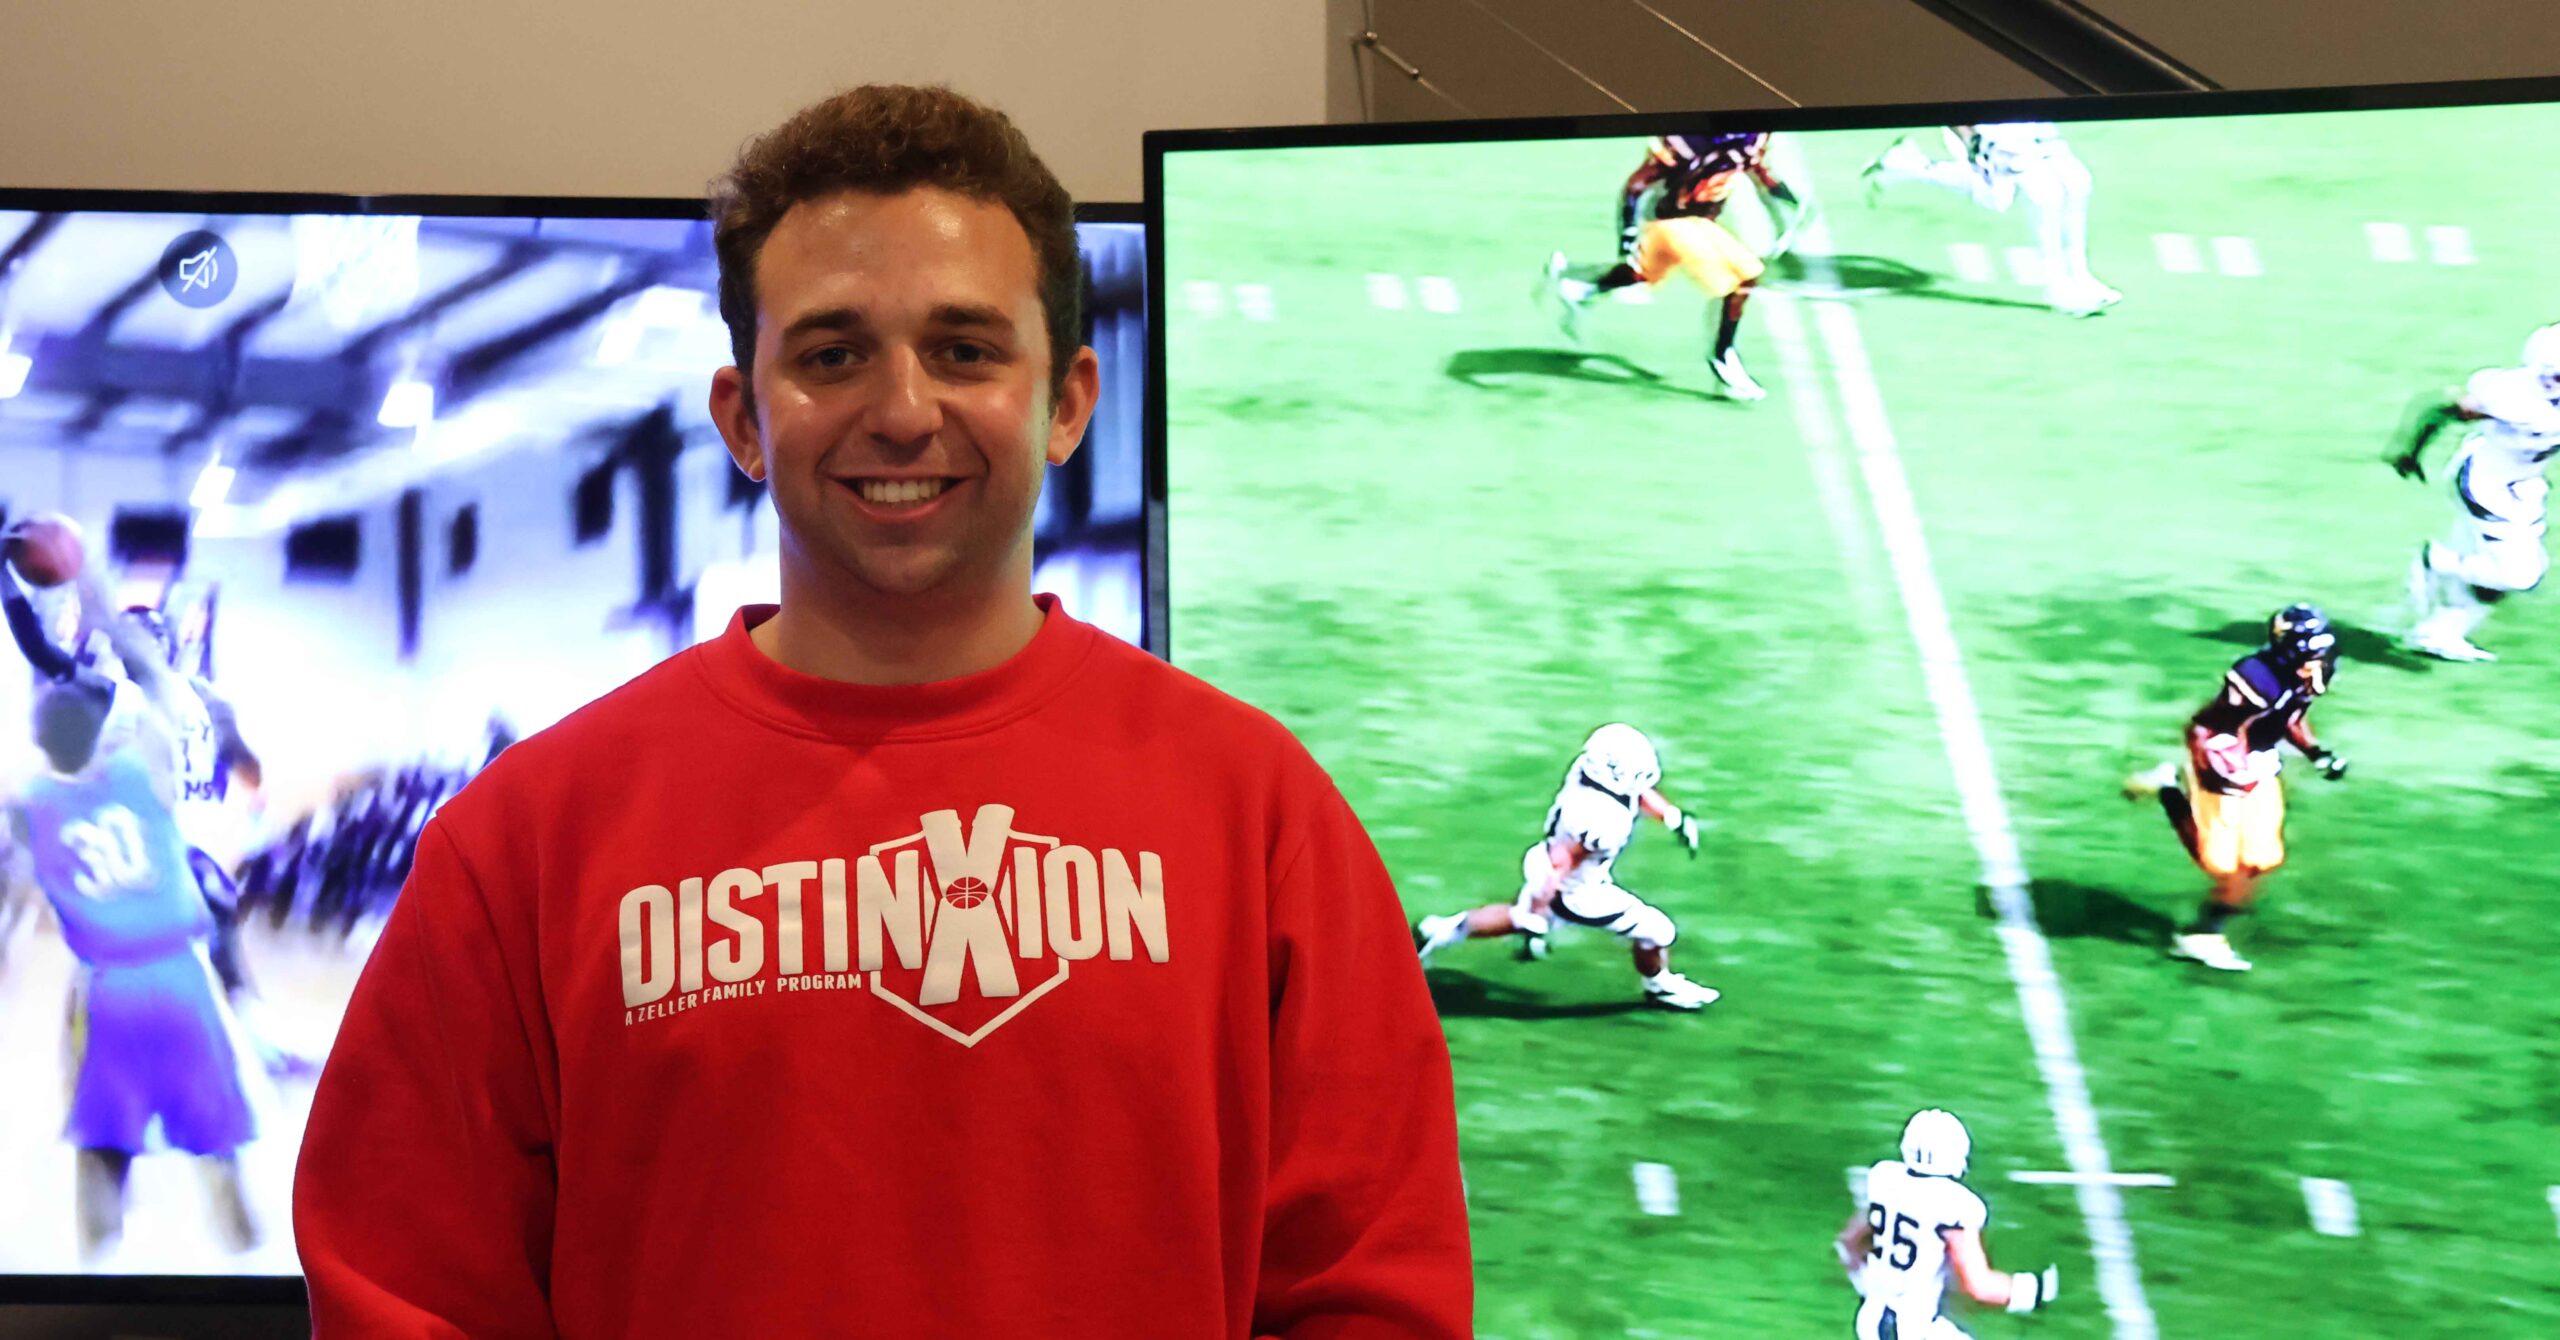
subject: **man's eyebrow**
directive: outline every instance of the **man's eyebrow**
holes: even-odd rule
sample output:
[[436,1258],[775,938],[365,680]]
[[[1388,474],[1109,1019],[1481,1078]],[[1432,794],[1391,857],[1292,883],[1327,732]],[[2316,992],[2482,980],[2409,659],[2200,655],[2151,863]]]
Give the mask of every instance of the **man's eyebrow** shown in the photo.
[[786,343],[812,331],[827,331],[850,332],[863,329],[867,323],[861,314],[852,308],[840,306],[815,310],[804,314],[790,322],[781,335]]
[[933,324],[949,327],[984,328],[1010,332],[1013,328],[1013,322],[1000,308],[990,305],[947,303],[938,305],[930,312]]

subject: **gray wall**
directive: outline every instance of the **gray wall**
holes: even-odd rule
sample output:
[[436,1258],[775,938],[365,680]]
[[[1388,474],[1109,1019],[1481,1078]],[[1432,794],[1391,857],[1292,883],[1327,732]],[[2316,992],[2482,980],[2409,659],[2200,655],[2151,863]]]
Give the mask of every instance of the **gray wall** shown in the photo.
[[321,0],[242,0],[197,7],[156,0],[0,4],[0,185],[292,191],[693,195],[747,137],[831,89],[868,80],[948,80],[1009,110],[1079,198],[1136,201],[1140,192],[1139,132],[1148,128],[1323,120],[1323,61],[1318,0],[1076,0],[1075,4],[953,0],[921,5],[881,0],[540,0],[450,0],[400,5]]

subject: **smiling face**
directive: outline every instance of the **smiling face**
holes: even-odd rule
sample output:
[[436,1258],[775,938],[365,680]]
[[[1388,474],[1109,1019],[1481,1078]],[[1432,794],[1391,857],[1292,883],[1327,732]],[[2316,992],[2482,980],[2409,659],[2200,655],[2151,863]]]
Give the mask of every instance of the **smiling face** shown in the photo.
[[796,205],[775,225],[756,262],[757,315],[752,396],[739,369],[723,369],[714,380],[711,410],[742,470],[768,482],[781,523],[784,591],[827,591],[856,599],[975,594],[1030,582],[1030,525],[1044,466],[1068,460],[1081,438],[1098,382],[1091,350],[1065,351],[1074,364],[1054,402],[1037,264],[1028,235],[1006,207],[928,186],[896,194],[840,193]]

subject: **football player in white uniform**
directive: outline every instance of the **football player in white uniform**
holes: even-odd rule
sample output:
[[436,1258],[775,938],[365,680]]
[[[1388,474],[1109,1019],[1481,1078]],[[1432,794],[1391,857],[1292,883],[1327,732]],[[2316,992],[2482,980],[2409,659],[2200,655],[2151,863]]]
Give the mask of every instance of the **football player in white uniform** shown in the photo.
[[1574,761],[1547,815],[1545,836],[1523,853],[1523,884],[1515,900],[1422,919],[1415,934],[1425,964],[1435,953],[1467,939],[1524,935],[1529,956],[1544,956],[1545,937],[1554,921],[1604,930],[1628,940],[1646,1003],[1693,1012],[1716,1000],[1720,994],[1669,969],[1669,952],[1678,932],[1670,916],[1614,882],[1611,866],[1632,839],[1638,815],[1650,815],[1668,827],[1694,858],[1699,842],[1697,821],[1656,789],[1662,772],[1656,748],[1640,730],[1620,722],[1595,729]]
[[1834,1243],[1841,1263],[1863,1298],[1853,1331],[1860,1340],[1969,1340],[1969,1334],[1941,1311],[1950,1282],[1976,1303],[2025,1314],[2051,1303],[2058,1290],[2058,1268],[2004,1275],[1991,1266],[1981,1236],[1989,1212],[1984,1201],[1961,1182],[1969,1161],[1970,1137],[1962,1122],[1948,1111],[1928,1108],[1908,1119],[1901,1140],[1902,1159],[1875,1163],[1866,1177],[1866,1205],[1854,1212]]
[[2496,659],[2469,639],[2493,606],[2509,594],[2537,587],[2549,567],[2545,541],[2548,460],[2560,449],[2560,323],[2535,330],[2526,340],[2520,366],[2479,370],[2458,393],[2426,400],[2390,462],[2403,477],[2425,479],[2424,450],[2441,431],[2458,423],[2468,427],[2448,469],[2457,516],[2448,539],[2424,545],[2409,574],[2409,594],[2414,614],[2405,640],[2413,650],[2446,660],[2478,662]]
[[2025,199],[2042,261],[2048,301],[2054,309],[2072,316],[2094,316],[2121,301],[2123,295],[2094,277],[2087,258],[2088,215],[2092,191],[2091,173],[2051,122],[1957,125],[1945,131],[1956,158],[1933,158],[1911,138],[1899,139],[1861,172],[1871,200],[1886,185],[1921,181],[1963,193],[1984,208],[2005,214],[2019,198]]

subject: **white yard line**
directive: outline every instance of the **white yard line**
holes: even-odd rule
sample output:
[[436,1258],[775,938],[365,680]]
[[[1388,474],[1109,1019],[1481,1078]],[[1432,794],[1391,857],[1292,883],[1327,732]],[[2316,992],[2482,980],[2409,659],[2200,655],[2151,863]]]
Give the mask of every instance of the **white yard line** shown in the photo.
[[2018,285],[2042,288],[2051,279],[2043,253],[2035,246],[2015,245],[2005,248],[2004,257],[2010,278]]
[[2360,1231],[2357,1204],[2349,1185],[2339,1180],[2306,1177],[2299,1180],[2314,1230],[2324,1236],[2341,1237],[2357,1236]]
[[2414,262],[2415,250],[2411,232],[2407,225],[2395,222],[2368,222],[2364,228],[2370,254],[2375,262],[2390,264]]
[[2104,1185],[2135,1188],[2173,1188],[2176,1184],[2174,1177],[2156,1173],[2110,1173],[2093,1175],[2062,1171],[2016,1171],[2009,1174],[2009,1181],[2029,1185]]
[[1847,462],[1841,430],[1811,349],[1800,300],[1791,294],[1769,293],[1759,300],[1770,336],[1779,353],[1779,383],[1807,449],[1805,455],[1823,517],[1842,556],[1842,569],[1862,631],[1874,637],[1891,637],[1893,621],[1879,579],[1880,563]]
[[1991,282],[1997,278],[1997,272],[1988,247],[1982,243],[1951,243],[1948,249],[1954,272],[1960,280],[1973,283]]
[[1676,1173],[1667,1165],[1655,1162],[1637,1162],[1632,1167],[1633,1180],[1639,1208],[1647,1215],[1663,1217],[1675,1216],[1679,1213],[1680,1201]]
[[2257,277],[2263,274],[2263,267],[2252,239],[2240,236],[2225,236],[2212,238],[2211,247],[2217,269],[2226,276],[2239,277]]
[[2195,236],[2181,233],[2158,233],[2151,236],[2158,262],[2163,270],[2170,273],[2187,274],[2200,273],[2204,267],[2201,251]]
[[2477,258],[2473,248],[2471,237],[2466,228],[2454,225],[2427,226],[2425,233],[2431,258],[2437,264],[2451,266],[2467,266],[2476,263]]
[[[2067,1003],[2034,912],[2018,844],[1898,450],[1852,307],[1838,299],[1815,299],[1815,325],[1830,361],[1849,432],[1922,668],[1964,814],[2000,924],[1998,932],[2066,1161],[2075,1174],[2094,1179],[2113,1173],[2070,1024]],[[2119,1188],[2093,1179],[2074,1187],[2096,1262],[2099,1290],[2117,1340],[2156,1340],[2158,1328],[2144,1290]],[[1818,276],[1833,251],[1825,220],[1814,217],[1799,249]],[[1780,170],[1802,191],[1812,179],[1799,163],[1782,163]]]

